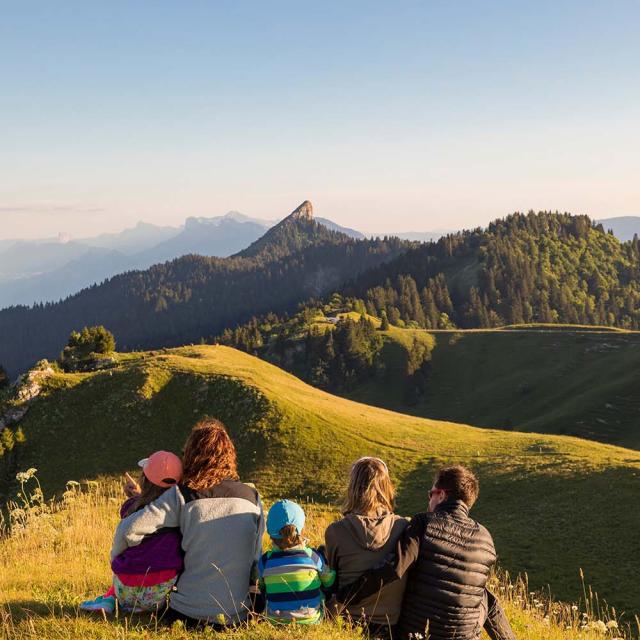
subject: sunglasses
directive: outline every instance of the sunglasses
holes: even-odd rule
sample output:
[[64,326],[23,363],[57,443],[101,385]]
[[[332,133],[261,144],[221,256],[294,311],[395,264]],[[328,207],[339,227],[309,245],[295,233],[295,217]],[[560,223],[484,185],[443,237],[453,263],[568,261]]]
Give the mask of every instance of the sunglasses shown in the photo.
[[429,499],[431,499],[436,493],[440,492],[444,492],[444,490],[443,489],[435,488],[429,490],[428,495]]

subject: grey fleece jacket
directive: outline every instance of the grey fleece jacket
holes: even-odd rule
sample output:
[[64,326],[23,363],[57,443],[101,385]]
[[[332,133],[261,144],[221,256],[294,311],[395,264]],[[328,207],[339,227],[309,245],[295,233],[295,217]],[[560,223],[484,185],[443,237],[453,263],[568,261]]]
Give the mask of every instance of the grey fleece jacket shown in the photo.
[[128,547],[139,545],[145,537],[164,527],[180,527],[182,534],[182,547],[185,553],[184,570],[177,581],[177,590],[170,595],[170,607],[185,616],[222,624],[244,620],[247,616],[249,604],[248,594],[252,569],[261,556],[261,543],[264,530],[264,517],[259,495],[255,489],[238,481],[226,480],[206,491],[195,492],[183,486],[173,487],[143,509],[122,520],[116,529],[111,555],[115,557]]

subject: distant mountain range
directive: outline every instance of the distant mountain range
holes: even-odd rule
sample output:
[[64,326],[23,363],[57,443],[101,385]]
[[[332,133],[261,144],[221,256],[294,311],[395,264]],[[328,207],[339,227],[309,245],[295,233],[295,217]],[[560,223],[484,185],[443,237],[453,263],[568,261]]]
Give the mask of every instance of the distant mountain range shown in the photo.
[[[99,285],[92,285],[58,303],[39,304],[33,307],[12,307],[0,311],[0,361],[11,374],[17,373],[41,357],[57,357],[71,330],[86,325],[103,324],[113,331],[122,349],[135,349],[200,341],[202,337],[215,335],[227,326],[247,321],[253,314],[294,310],[299,301],[321,297],[364,271],[396,257],[414,245],[398,239],[356,239],[318,223],[314,218],[311,203],[305,202],[281,222],[261,233],[260,237],[232,256],[224,258],[189,254],[144,270],[134,270],[112,277]],[[250,225],[248,237],[257,233],[255,223],[233,220],[234,215],[216,223],[190,223],[183,231],[190,234],[192,224],[204,233],[208,229]]]
[[[227,257],[242,251],[262,236],[278,221],[253,218],[236,211],[231,211],[225,215],[214,217],[189,217],[181,227],[161,226],[140,222],[134,227],[118,232],[71,240],[62,237],[37,240],[0,240],[0,309],[15,305],[30,305],[35,303],[61,300],[85,288],[127,271],[143,269],[189,254],[219,257]],[[366,234],[354,229],[341,226],[326,218],[316,217],[315,221],[329,229],[346,235],[354,239],[393,237],[420,242],[435,242],[450,231],[418,232],[386,232]],[[622,241],[631,240],[636,233],[640,235],[640,216],[625,216],[598,220],[606,230],[610,230]]]
[[632,239],[636,233],[640,237],[640,216],[623,216],[597,220],[596,222],[601,223],[606,230],[611,230],[618,239],[624,242]]
[[[247,248],[277,222],[254,218],[232,211],[223,216],[213,217],[188,217],[182,227],[162,227],[141,222],[134,227],[118,233],[106,234],[70,241],[63,238],[38,240],[9,240],[0,242],[0,309],[15,305],[26,305],[63,299],[87,287],[123,272],[147,268],[188,254],[218,257],[227,257]],[[365,236],[358,231],[343,227],[325,218],[316,218],[317,222],[332,230],[341,232],[350,237],[361,239]]]

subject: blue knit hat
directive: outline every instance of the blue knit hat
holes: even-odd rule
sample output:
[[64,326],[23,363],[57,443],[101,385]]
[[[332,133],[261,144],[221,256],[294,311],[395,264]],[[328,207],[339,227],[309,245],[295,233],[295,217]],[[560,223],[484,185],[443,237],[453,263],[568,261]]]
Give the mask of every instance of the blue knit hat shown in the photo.
[[281,539],[280,530],[287,525],[294,525],[300,534],[305,526],[305,515],[303,509],[296,503],[290,500],[284,500],[276,501],[270,509],[267,518],[267,532],[272,539]]

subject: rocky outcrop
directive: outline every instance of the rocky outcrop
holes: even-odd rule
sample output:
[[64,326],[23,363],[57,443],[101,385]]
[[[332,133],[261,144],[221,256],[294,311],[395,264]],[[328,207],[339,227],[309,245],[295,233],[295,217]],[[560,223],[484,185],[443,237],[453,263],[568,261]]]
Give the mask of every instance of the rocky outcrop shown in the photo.
[[289,219],[298,220],[304,220],[309,221],[313,220],[313,206],[311,202],[306,200],[298,206],[288,217]]
[[35,398],[39,396],[42,390],[42,384],[45,379],[54,373],[54,370],[47,360],[42,360],[32,369],[18,378],[14,385],[13,397],[5,410],[0,415],[0,430],[8,426],[16,424],[22,420],[28,411],[31,403]]

